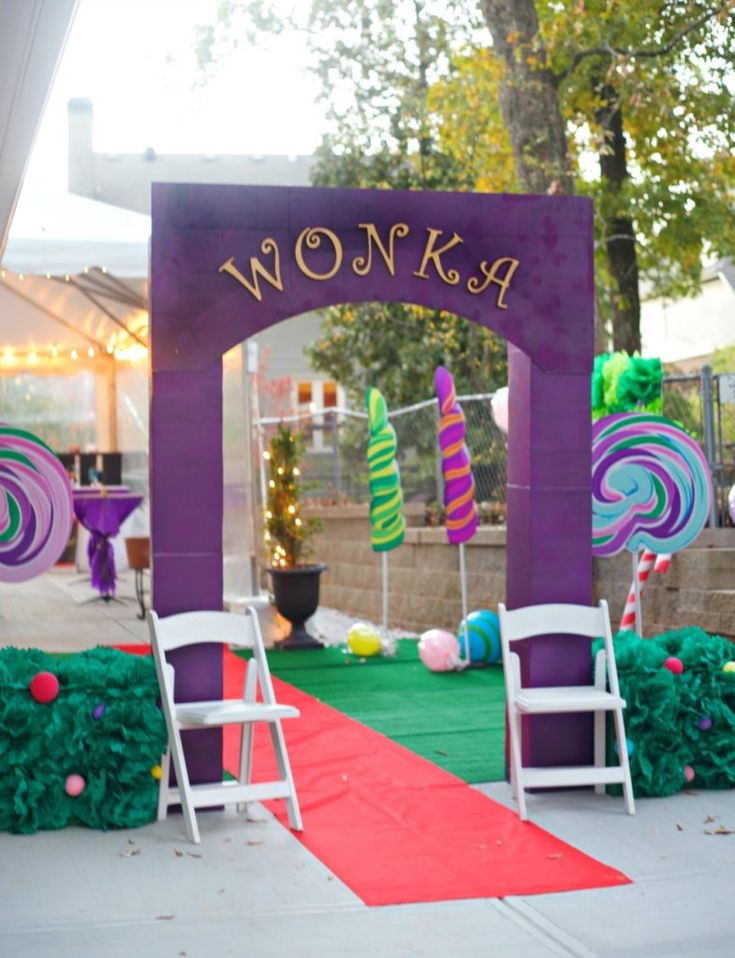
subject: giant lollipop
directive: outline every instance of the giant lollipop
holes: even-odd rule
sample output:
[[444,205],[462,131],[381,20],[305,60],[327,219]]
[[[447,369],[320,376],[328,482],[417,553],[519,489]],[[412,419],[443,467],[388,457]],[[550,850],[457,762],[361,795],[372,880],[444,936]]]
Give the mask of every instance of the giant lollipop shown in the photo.
[[0,580],[10,582],[26,581],[44,572],[56,562],[67,544],[71,529],[73,513],[71,485],[63,465],[46,444],[30,432],[0,422]]
[[[447,536],[450,543],[460,545],[460,575],[463,621],[467,622],[467,596],[464,545],[475,533],[479,520],[477,507],[474,498],[474,484],[469,455],[465,442],[465,418],[457,400],[453,379],[448,370],[442,366],[438,366],[435,371],[434,381],[440,408],[439,445],[441,449]],[[469,662],[469,643],[465,634],[466,661]]]
[[[593,519],[593,554],[600,556],[611,556],[627,548],[633,555],[633,579],[637,586],[637,554],[641,549],[659,553],[671,553],[686,547],[699,535],[709,517],[712,495],[710,471],[705,457],[696,442],[676,424],[667,418],[650,414],[623,413],[602,418],[593,425],[592,465]],[[638,592],[636,604],[636,626],[640,635],[640,597]]]
[[389,422],[385,400],[379,390],[371,387],[367,389],[365,397],[370,435],[367,454],[369,470],[371,544],[374,551],[383,553],[383,627],[387,631],[387,611],[388,581],[387,552],[399,546],[404,541],[405,521],[402,511],[403,502],[398,465],[395,458],[397,446],[395,431]]

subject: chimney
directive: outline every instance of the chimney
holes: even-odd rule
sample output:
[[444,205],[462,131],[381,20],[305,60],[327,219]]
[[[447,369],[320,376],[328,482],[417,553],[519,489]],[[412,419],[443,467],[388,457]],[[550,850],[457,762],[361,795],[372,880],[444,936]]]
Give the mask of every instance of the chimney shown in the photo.
[[78,195],[95,198],[95,167],[93,147],[93,104],[90,98],[71,98],[68,103],[68,191]]

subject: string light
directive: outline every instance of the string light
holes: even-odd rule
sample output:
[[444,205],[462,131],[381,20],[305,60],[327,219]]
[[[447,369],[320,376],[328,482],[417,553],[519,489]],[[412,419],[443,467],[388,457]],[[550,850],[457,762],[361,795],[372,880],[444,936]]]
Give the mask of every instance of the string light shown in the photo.
[[275,488],[275,481],[271,479],[268,484],[270,488]]
[[298,476],[302,473],[300,473],[300,469],[298,467],[294,467],[293,470],[293,474],[294,476]]
[[75,360],[78,359],[78,353],[76,349],[72,349],[70,353],[71,359]]

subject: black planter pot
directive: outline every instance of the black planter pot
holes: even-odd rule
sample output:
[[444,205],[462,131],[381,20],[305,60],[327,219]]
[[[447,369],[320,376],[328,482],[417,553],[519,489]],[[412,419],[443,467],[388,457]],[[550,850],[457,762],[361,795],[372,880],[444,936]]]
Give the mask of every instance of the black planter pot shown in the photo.
[[268,569],[272,579],[275,602],[278,612],[292,624],[292,629],[285,641],[279,644],[279,648],[288,649],[323,648],[322,644],[307,631],[304,624],[316,611],[319,601],[320,574],[328,568],[323,563],[282,569],[273,567]]

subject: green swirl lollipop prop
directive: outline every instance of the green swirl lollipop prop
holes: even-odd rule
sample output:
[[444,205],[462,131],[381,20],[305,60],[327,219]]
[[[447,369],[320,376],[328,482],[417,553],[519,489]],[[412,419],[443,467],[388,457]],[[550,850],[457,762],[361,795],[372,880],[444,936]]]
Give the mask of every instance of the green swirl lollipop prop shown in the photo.
[[369,387],[365,398],[370,434],[367,453],[369,472],[371,543],[373,551],[382,553],[383,577],[383,628],[387,631],[388,580],[387,552],[399,546],[403,541],[405,530],[405,521],[402,511],[403,501],[398,464],[395,459],[397,446],[395,431],[389,422],[385,400],[378,389]]

